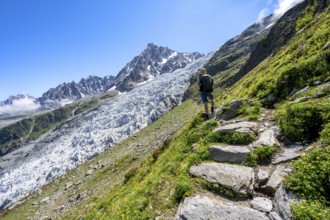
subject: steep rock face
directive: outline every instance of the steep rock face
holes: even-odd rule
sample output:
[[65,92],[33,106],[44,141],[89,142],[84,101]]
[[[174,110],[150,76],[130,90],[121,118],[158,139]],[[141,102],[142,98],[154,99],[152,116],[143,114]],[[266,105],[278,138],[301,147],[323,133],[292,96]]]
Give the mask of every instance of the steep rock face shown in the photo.
[[275,18],[271,15],[261,21],[250,26],[239,35],[231,39],[224,44],[220,48],[214,55],[210,60],[206,67],[209,74],[214,75],[223,71],[225,71],[233,67],[240,68],[243,64],[245,60],[247,60],[251,53],[256,47],[259,41],[266,37],[269,32],[271,28],[270,28],[275,22]]
[[202,54],[196,52],[194,53],[180,53],[170,49],[166,47],[158,46],[150,43],[144,51],[140,55],[136,57],[130,62],[120,71],[115,80],[114,84],[118,90],[122,92],[131,90],[140,84],[153,78],[163,74],[173,72],[174,70],[184,68],[188,64],[194,61],[203,56]]

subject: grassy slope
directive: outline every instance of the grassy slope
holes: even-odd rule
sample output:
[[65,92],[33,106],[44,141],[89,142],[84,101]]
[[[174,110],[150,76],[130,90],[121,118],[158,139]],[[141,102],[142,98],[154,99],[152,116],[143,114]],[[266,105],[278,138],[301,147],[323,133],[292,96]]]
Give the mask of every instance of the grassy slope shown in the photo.
[[[99,201],[104,200],[104,196],[106,196],[117,190],[122,185],[125,174],[132,168],[140,165],[151,153],[154,148],[162,144],[165,140],[169,138],[198,112],[198,106],[195,102],[187,101],[172,110],[171,113],[166,115],[149,126],[123,142],[87,163],[82,165],[44,187],[39,193],[35,193],[24,200],[23,204],[10,213],[2,213],[1,219],[25,219],[29,217],[36,219],[46,216],[52,216],[56,213],[55,209],[59,210],[63,204],[66,208],[56,214],[57,215],[68,209],[72,210],[63,217],[63,219],[77,219],[86,206],[93,205]],[[91,175],[86,176],[87,171],[92,167],[99,167]],[[51,202],[47,204],[39,202],[43,199],[48,197],[51,198]],[[71,185],[68,190],[64,189]]]
[[[188,172],[190,165],[208,159],[208,153],[207,148],[208,142],[202,138],[208,134],[206,127],[213,125],[203,123],[199,125],[202,129],[194,128],[195,122],[194,120],[178,133],[166,147],[162,154],[155,159],[151,157],[140,166],[138,166],[129,173],[130,179],[124,184],[120,186],[112,193],[98,201],[81,213],[87,219],[152,219],[158,216],[165,218],[174,215],[179,202],[182,197],[199,192],[205,191],[205,184],[189,176]],[[280,113],[283,105],[291,105],[288,95],[293,91],[297,91],[308,85],[313,86],[315,81],[329,82],[329,46],[327,46],[330,30],[330,15],[328,10],[318,15],[313,20],[305,21],[303,26],[301,20],[310,15],[308,10],[302,16],[298,28],[304,28],[278,53],[266,59],[245,77],[217,99],[218,103],[241,98],[253,98],[260,100],[270,94],[275,95]],[[321,99],[317,98],[306,101],[317,104],[324,103],[324,105],[318,105],[327,113],[329,98],[325,97]],[[192,138],[198,143],[196,151],[191,151]],[[329,119],[326,113],[322,120],[326,124]],[[327,164],[330,154],[326,153],[325,162],[321,164]],[[231,194],[220,189],[220,193]],[[301,122],[298,126],[304,126],[303,122]],[[294,212],[299,216],[299,210]],[[321,174],[314,177],[321,178]],[[325,219],[328,214],[324,213]]]

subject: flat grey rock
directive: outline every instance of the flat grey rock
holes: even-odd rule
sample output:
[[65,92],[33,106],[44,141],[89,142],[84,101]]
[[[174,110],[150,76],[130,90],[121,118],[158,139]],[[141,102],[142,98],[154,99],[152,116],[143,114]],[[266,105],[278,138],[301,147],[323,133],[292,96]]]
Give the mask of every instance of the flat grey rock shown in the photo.
[[268,212],[272,211],[273,207],[273,204],[271,200],[267,198],[263,197],[257,197],[253,199],[250,203],[252,207],[253,208],[259,211],[265,212],[269,213]]
[[276,139],[274,130],[270,129],[265,129],[260,135],[254,143],[253,141],[253,146],[255,146],[255,147],[259,145],[266,146],[270,146],[275,145],[280,146],[280,145],[277,139]]
[[303,147],[302,145],[294,144],[296,145],[292,145],[284,147],[283,151],[277,154],[272,160],[272,164],[277,164],[287,162],[296,158],[300,157],[300,155],[304,152],[302,151]]
[[190,169],[190,174],[204,179],[212,183],[217,183],[236,192],[240,194],[252,194],[253,190],[254,182],[254,172],[252,168],[243,166],[227,164],[215,163],[203,163],[196,166],[192,166]]
[[210,157],[213,160],[217,162],[231,162],[238,163],[246,161],[247,156],[250,152],[250,151],[247,147],[243,146],[225,145],[218,145],[209,147]]
[[242,121],[244,122],[239,122],[231,124],[227,124],[214,129],[213,132],[218,132],[222,133],[227,132],[231,132],[235,131],[239,129],[246,128],[251,129],[253,131],[257,131],[258,125],[258,123],[254,122]]
[[198,196],[186,198],[180,207],[178,211],[175,220],[217,220],[221,219],[228,220],[269,220],[266,214],[258,211],[251,208],[229,204],[204,196],[196,195]]

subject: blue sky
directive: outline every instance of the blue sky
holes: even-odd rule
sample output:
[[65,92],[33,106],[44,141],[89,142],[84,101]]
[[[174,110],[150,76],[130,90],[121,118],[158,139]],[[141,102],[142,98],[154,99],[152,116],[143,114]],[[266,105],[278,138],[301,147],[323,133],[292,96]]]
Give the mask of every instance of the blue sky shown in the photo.
[[293,0],[238,0],[234,1],[226,0],[0,0],[0,101],[7,99],[9,95],[14,95],[25,92],[35,97],[39,97],[49,89],[61,83],[74,81],[78,82],[82,78],[91,75],[101,76],[117,75],[121,68],[144,50],[149,42],[161,46],[165,46],[180,52],[197,52],[206,53],[219,48],[222,44],[242,31],[250,25],[257,21],[258,17],[272,13],[282,2],[297,2]]

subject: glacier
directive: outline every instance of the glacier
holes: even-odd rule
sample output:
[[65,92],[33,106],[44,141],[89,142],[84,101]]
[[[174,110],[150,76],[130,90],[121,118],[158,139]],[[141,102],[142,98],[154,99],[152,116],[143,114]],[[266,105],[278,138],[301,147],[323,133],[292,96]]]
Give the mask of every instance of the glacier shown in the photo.
[[117,144],[150,124],[162,116],[181,103],[184,95],[190,84],[191,79],[199,68],[206,64],[215,52],[212,52],[207,55],[189,64],[184,69],[179,69],[170,73],[163,74],[126,93],[123,93],[113,99],[105,100],[96,108],[88,112],[74,117],[69,121],[58,126],[51,132],[26,146],[5,156],[0,159],[0,210],[1,210],[15,203],[24,197],[37,190],[57,177],[65,173]]

